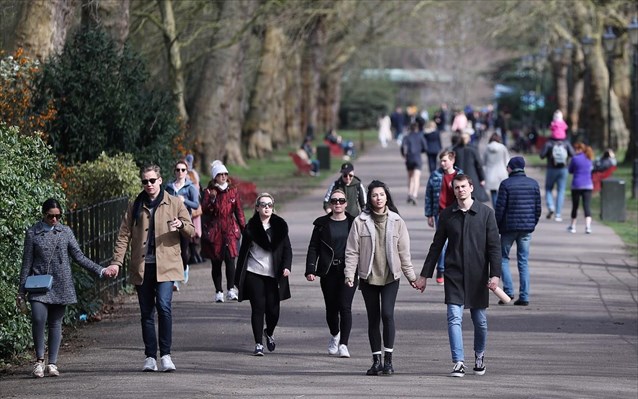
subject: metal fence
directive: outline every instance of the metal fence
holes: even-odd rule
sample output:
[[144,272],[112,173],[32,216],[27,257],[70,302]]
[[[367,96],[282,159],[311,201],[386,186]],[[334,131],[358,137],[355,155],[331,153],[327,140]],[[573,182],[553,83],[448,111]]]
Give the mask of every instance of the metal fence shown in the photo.
[[[83,252],[87,257],[105,267],[110,264],[121,221],[127,209],[128,203],[128,197],[120,197],[69,212],[65,215],[67,224],[73,231]],[[117,279],[96,280],[96,295],[104,300],[117,296],[125,282],[127,271],[127,262],[121,268]]]

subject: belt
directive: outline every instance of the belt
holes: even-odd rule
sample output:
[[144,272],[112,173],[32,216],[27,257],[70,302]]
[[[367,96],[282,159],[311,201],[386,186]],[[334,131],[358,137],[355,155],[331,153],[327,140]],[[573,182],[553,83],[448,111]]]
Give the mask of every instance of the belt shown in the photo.
[[335,259],[332,261],[332,265],[339,265],[345,262],[344,261],[343,259]]

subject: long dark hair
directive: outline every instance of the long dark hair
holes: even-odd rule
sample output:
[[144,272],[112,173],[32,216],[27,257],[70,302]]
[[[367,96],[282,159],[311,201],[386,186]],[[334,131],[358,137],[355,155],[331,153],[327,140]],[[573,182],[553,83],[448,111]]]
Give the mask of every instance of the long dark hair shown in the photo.
[[46,214],[49,210],[54,209],[59,209],[61,213],[63,211],[62,207],[59,202],[55,199],[54,198],[50,198],[43,202],[42,207],[42,214]]
[[371,198],[372,190],[380,187],[384,189],[386,196],[387,200],[386,205],[388,209],[398,214],[400,213],[394,204],[389,188],[386,184],[378,180],[374,180],[367,186],[367,191],[366,204],[363,212],[368,213],[368,214],[372,212],[371,202]]

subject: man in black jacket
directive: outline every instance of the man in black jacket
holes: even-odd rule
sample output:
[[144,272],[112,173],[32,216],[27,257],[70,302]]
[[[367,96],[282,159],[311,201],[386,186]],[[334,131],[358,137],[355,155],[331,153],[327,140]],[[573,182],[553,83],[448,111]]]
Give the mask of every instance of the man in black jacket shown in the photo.
[[[509,253],[514,241],[517,246],[517,257],[520,282],[519,299],[514,302],[515,305],[524,306],[529,305],[529,276],[528,261],[531,236],[539,220],[541,212],[541,201],[539,184],[533,179],[526,176],[524,171],[525,161],[523,157],[518,156],[511,158],[507,166],[509,177],[500,184],[495,211],[497,224],[501,235],[502,271],[503,288],[506,294],[514,299],[514,291],[511,274],[509,268]],[[504,304],[503,300],[498,303]]]

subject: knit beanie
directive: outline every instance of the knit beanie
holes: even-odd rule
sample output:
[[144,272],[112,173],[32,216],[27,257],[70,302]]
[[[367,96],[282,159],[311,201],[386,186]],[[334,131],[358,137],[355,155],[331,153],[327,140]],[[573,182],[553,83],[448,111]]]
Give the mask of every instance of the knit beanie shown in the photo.
[[211,177],[214,179],[218,174],[223,173],[228,173],[227,169],[220,160],[215,160],[211,165]]
[[523,157],[517,156],[510,159],[507,166],[513,171],[516,170],[523,170],[525,167],[525,161]]

